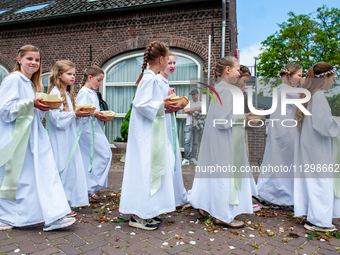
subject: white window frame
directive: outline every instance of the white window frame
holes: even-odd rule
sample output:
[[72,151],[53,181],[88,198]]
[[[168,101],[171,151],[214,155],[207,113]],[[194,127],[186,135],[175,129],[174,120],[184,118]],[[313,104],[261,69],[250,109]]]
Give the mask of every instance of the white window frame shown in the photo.
[[[41,75],[41,80],[47,76],[48,78],[50,76],[51,72],[48,72]],[[49,85],[49,78],[48,80],[48,84],[47,89]]]
[[[120,57],[114,58],[113,61],[109,63],[102,68],[105,73],[105,75],[101,92],[103,96],[104,99],[106,99],[106,89],[107,87],[118,86],[135,86],[135,82],[107,82],[106,78],[107,76],[107,72],[115,65],[120,62],[131,58],[143,56],[144,54],[144,50],[141,50],[138,52],[130,54],[126,54]],[[171,49],[171,51],[175,56],[179,56],[187,58],[194,62],[198,67],[198,71],[197,78],[199,81],[203,73],[203,67],[204,63],[199,61],[190,54],[189,51],[187,54],[184,50]],[[187,81],[170,81],[169,84],[171,88],[171,85],[190,85],[190,80],[185,80]],[[124,118],[126,114],[127,113],[116,113],[116,117],[120,118]],[[176,118],[186,118],[187,114],[178,114],[177,113]]]

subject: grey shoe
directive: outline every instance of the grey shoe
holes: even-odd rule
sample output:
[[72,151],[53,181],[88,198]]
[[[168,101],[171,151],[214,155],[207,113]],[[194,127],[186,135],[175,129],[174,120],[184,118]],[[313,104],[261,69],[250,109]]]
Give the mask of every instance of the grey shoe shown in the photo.
[[197,160],[194,158],[193,157],[190,161],[191,164],[197,165]]

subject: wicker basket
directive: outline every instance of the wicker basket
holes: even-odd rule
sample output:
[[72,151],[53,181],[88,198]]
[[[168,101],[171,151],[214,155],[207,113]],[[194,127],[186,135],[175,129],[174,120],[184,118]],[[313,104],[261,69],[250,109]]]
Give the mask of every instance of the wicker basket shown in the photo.
[[115,112],[111,111],[102,111],[102,113],[108,118],[104,121],[112,121],[116,114]]
[[55,101],[48,101],[42,100],[41,103],[45,105],[49,105],[51,109],[58,109],[63,103],[63,99],[59,99]]
[[83,108],[82,111],[90,112],[91,115],[94,114],[94,113],[96,109],[97,108],[93,107],[91,108]]
[[176,107],[181,108],[179,109],[183,109],[188,105],[189,101],[185,96],[179,96],[179,98],[174,99],[170,99],[170,101],[176,101],[177,103]]

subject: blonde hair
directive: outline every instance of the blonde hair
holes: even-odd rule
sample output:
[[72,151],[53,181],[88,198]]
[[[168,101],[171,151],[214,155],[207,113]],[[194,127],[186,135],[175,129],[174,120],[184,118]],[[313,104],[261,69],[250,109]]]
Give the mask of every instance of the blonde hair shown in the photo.
[[287,75],[287,79],[289,83],[288,85],[292,86],[291,80],[290,79],[291,75],[295,74],[296,73],[302,69],[302,67],[300,65],[292,63],[288,63],[280,70],[279,74],[282,80],[284,75]]
[[47,91],[48,95],[52,90],[56,86],[60,92],[63,99],[63,111],[69,111],[68,103],[67,102],[66,91],[69,92],[69,94],[73,107],[74,110],[75,108],[75,101],[73,95],[73,84],[67,86],[66,90],[62,84],[61,79],[60,81],[59,76],[73,68],[75,68],[75,64],[69,61],[66,60],[62,61],[57,61],[52,69],[51,73],[50,78],[49,77],[50,83]]
[[231,68],[235,67],[238,63],[238,60],[234,57],[230,56],[226,56],[217,61],[217,63],[215,69],[215,74],[216,78],[219,77],[221,77],[225,68],[228,66]]
[[147,46],[147,47],[144,54],[144,60],[142,66],[142,71],[139,76],[136,82],[137,87],[139,83],[143,76],[144,70],[146,70],[147,66],[147,64],[151,61],[155,60],[159,57],[164,57],[166,56],[168,52],[168,48],[165,44],[160,42],[155,41],[151,43]]
[[[30,80],[32,81],[35,91],[36,92],[42,92],[43,90],[43,86],[41,81],[42,65],[41,55],[39,49],[36,47],[32,45],[25,45],[20,48],[18,52],[18,57],[22,58],[29,52],[38,52],[40,56],[40,62],[38,71],[35,72],[32,76]],[[15,66],[12,72],[19,71],[21,72],[21,67],[17,59]]]
[[81,85],[82,88],[86,83],[88,79],[88,78],[91,74],[92,77],[96,76],[100,74],[104,74],[104,71],[100,68],[97,66],[91,66],[87,68],[84,72],[84,74],[80,85]]
[[[306,76],[306,80],[303,84],[302,87],[305,89],[309,90],[311,94],[311,99],[315,93],[316,92],[321,89],[324,83],[325,79],[325,77],[329,77],[333,74],[329,74],[319,77],[315,76],[332,70],[333,66],[325,62],[320,62],[315,64],[311,67],[309,69]],[[296,108],[295,118],[297,121],[297,127],[299,131],[301,131],[305,115],[304,114],[299,108]],[[303,103],[303,107],[307,108],[308,104],[311,103],[312,98],[309,102]],[[299,98],[305,98],[306,96],[305,94],[301,93],[300,94]]]

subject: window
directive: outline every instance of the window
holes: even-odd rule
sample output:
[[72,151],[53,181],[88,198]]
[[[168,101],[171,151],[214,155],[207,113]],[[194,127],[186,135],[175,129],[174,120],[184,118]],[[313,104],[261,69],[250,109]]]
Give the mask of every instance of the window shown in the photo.
[[[141,67],[143,62],[143,57],[144,51],[140,51],[133,54],[130,53],[113,59],[103,66],[103,70],[105,71],[105,79],[103,87],[103,97],[106,101],[110,109],[117,113],[112,122],[106,122],[105,133],[110,143],[118,136],[120,137],[120,128],[124,119],[125,115],[129,109],[137,88],[135,83],[141,71]],[[176,95],[189,97],[190,89],[190,80],[200,78],[203,64],[203,61],[196,56],[193,55],[184,51],[171,49],[176,58],[176,71],[169,79],[170,86],[175,88]],[[182,110],[177,113],[177,124],[180,147],[184,147],[184,127],[186,123],[186,115]]]
[[49,72],[50,73],[46,73],[42,74],[41,78],[42,80],[43,88],[43,92],[46,93],[47,93],[47,91],[49,84],[49,78],[51,73]]
[[48,4],[43,4],[31,6],[27,7],[16,12],[17,13],[25,12],[30,11],[39,10],[49,5],[51,3],[46,3]]
[[5,67],[0,64],[0,85],[2,81],[9,73]]

